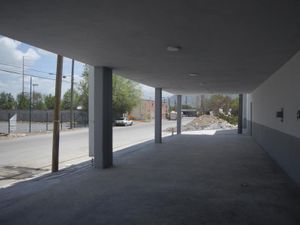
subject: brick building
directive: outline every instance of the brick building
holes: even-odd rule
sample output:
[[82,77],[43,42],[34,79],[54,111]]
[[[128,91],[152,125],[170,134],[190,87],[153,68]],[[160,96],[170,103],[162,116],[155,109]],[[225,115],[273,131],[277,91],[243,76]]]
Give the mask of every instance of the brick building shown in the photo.
[[[139,104],[135,107],[129,115],[132,118],[138,120],[150,120],[154,119],[155,109],[155,104],[154,100],[148,100],[142,99]],[[163,102],[162,105],[162,118],[166,118],[168,111],[168,104],[165,102]]]

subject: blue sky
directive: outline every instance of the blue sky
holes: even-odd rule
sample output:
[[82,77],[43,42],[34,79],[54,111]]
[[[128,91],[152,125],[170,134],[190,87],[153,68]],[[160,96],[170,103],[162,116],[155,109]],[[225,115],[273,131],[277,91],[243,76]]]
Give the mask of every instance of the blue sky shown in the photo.
[[[24,56],[25,74],[28,74],[41,77],[43,78],[34,77],[32,82],[39,85],[33,90],[45,94],[54,94],[55,81],[54,81],[56,68],[56,54],[37,48],[15,40],[0,35],[0,92],[4,91],[11,93],[15,96],[22,91],[22,75],[21,77],[23,56]],[[67,77],[63,79],[62,90],[63,93],[67,91],[70,87],[71,59],[64,57],[63,74]],[[82,62],[75,61],[74,75],[75,87],[80,81],[84,66]],[[154,88],[145,85],[141,85],[143,93],[143,98],[150,99],[154,99]],[[24,84],[26,93],[29,91],[29,77],[25,75],[25,80]],[[171,94],[164,92],[163,95],[165,97]]]

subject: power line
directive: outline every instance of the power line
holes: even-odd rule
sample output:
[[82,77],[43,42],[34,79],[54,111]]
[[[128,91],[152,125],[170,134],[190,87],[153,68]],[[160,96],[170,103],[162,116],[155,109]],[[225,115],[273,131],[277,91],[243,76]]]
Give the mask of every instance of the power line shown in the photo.
[[[27,67],[27,70],[30,70],[38,72],[44,73],[48,75],[56,75],[53,73],[44,71],[35,69],[30,67],[26,65],[23,66]],[[9,67],[13,67],[21,69],[24,67],[22,66],[18,66],[10,64],[0,62],[0,65],[9,66]]]
[[[56,79],[52,78],[43,77],[31,74],[23,74],[26,76],[39,78],[44,79],[50,80],[54,80]],[[0,72],[1,71],[8,73],[20,75],[23,75],[19,72],[13,71],[11,71],[4,69],[0,68]]]
[[[56,75],[54,73],[50,72],[43,71],[32,68],[29,67],[28,70],[30,70],[43,73],[50,75]],[[28,66],[27,65],[27,67],[28,67]]]
[[[36,75],[30,74],[24,74],[25,76],[34,77],[42,79],[51,80],[55,81],[55,78],[49,78]],[[0,68],[0,72],[1,71],[12,74],[22,75],[22,73],[14,71],[12,71]],[[70,81],[63,80],[63,82],[71,83],[70,82]],[[76,83],[75,81],[74,83]]]
[[[48,75],[55,76],[56,74],[52,72],[49,72],[41,70],[36,69],[31,67],[27,65],[23,65],[25,66],[27,70],[31,70],[37,72],[43,73]],[[22,69],[22,66],[19,66],[5,63],[1,62],[0,61],[0,65],[8,66],[17,68]],[[67,74],[62,76],[66,77],[71,77],[71,75],[69,74]],[[76,75],[75,73],[75,76],[80,77],[80,75]]]
[[0,62],[0,65],[3,65],[13,67],[20,68],[21,69],[23,67],[19,66],[13,65],[5,63]]

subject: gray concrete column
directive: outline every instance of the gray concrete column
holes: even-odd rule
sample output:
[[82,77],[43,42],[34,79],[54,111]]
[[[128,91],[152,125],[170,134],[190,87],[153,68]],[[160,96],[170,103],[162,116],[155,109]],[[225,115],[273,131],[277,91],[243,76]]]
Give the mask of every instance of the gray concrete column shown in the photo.
[[249,124],[250,124],[249,131],[249,135],[252,136],[252,132],[253,124],[252,125],[253,121],[252,123],[253,120],[252,115],[253,107],[252,109],[253,105],[251,100],[250,105],[250,113],[249,111],[250,115],[250,118],[249,121],[250,119]]
[[155,88],[155,143],[162,143],[162,88]]
[[181,134],[181,127],[182,119],[181,115],[182,101],[182,97],[181,95],[177,95],[177,110],[176,108],[177,112],[177,134]]
[[89,74],[89,155],[94,157],[94,164],[95,168],[107,168],[111,167],[113,163],[112,144],[112,69],[105,67],[92,67]]
[[239,94],[239,104],[238,119],[238,134],[242,134],[243,132],[242,133],[243,129],[243,94]]

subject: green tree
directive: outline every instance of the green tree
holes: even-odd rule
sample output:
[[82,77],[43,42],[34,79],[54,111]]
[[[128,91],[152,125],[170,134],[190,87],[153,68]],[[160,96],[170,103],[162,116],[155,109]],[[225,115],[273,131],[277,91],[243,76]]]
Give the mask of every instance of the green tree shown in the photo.
[[[123,77],[117,75],[113,75],[112,82],[112,98],[113,112],[114,116],[118,116],[124,113],[131,112],[134,107],[138,104],[141,98],[141,89],[138,83],[129,80]],[[79,104],[84,108],[82,109],[88,111],[88,76],[89,72],[87,66],[85,66],[82,76],[83,78],[79,85]]]
[[238,115],[239,102],[239,98],[237,97],[233,99],[232,99],[230,104],[230,108],[232,109],[231,113],[233,114],[231,115]]
[[219,95],[214,95],[206,102],[207,106],[206,107],[210,110],[208,111],[213,111],[214,113],[218,113],[220,108],[221,108],[225,111],[223,112],[228,112],[228,111],[230,107],[231,99],[230,97],[226,95],[222,95],[218,94]]
[[29,108],[30,100],[29,102],[29,97],[25,95],[24,95],[21,93],[20,92],[17,96],[17,108],[22,110],[23,109],[27,109]]
[[83,107],[81,108],[85,111],[88,111],[88,80],[89,70],[87,65],[85,65],[84,68],[84,70],[82,74],[83,79],[80,81],[79,88],[79,93],[78,104]]
[[0,109],[11,109],[15,108],[16,103],[14,98],[11,93],[7,93],[3,92],[1,93],[0,94]]
[[190,105],[187,105],[183,104],[181,108],[184,109],[192,109],[194,108]]
[[174,106],[170,106],[169,109],[169,113],[172,111],[176,111],[176,107]]
[[[63,97],[62,104],[62,109],[70,109],[71,107],[71,91],[70,89],[66,92],[65,93]],[[77,91],[75,90],[73,90],[73,109],[76,109],[79,104],[79,95]]]
[[132,81],[120,76],[114,74],[113,79],[112,86],[112,90],[113,108],[114,116],[118,116],[123,114],[124,113],[130,113],[135,106],[139,104],[141,97],[141,89],[138,83]]
[[42,110],[46,109],[46,105],[45,105],[43,96],[42,94],[38,92],[34,92],[32,96],[32,107],[33,109]]
[[55,96],[54,96],[50,94],[49,95],[45,95],[44,97],[44,101],[46,109],[54,109],[55,103]]

